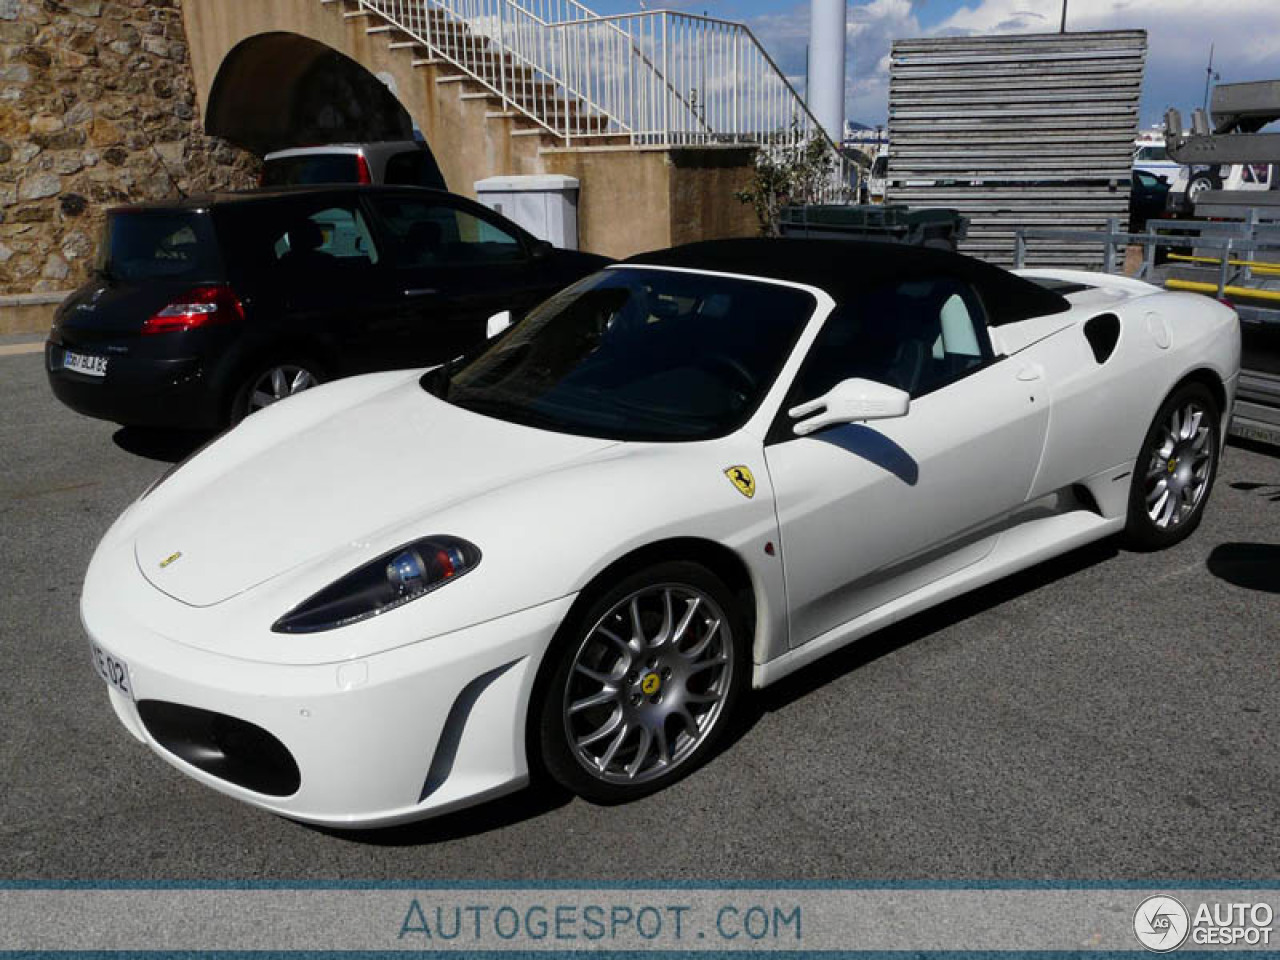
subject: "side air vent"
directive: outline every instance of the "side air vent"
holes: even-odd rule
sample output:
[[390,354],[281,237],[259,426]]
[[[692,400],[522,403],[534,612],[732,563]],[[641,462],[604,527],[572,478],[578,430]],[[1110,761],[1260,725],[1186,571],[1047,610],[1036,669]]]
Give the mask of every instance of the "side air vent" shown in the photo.
[[1103,364],[1110,358],[1117,344],[1120,332],[1120,322],[1118,317],[1114,314],[1107,313],[1096,316],[1087,321],[1084,327],[1084,333],[1089,342],[1096,360],[1098,364]]

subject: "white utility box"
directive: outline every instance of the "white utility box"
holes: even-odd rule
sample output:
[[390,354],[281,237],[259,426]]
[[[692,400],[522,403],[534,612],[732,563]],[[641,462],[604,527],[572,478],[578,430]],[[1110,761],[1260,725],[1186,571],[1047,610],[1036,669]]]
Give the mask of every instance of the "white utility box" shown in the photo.
[[523,227],[535,236],[563,249],[578,250],[578,232],[577,215],[579,179],[565,175],[549,174],[545,175],[499,176],[476,181],[474,185],[479,202]]

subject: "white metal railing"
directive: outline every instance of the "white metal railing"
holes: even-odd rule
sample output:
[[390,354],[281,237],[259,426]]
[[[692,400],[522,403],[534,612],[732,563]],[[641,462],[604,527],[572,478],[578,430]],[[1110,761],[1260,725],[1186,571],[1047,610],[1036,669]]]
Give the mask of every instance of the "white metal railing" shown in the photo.
[[813,136],[827,138],[800,97],[748,28],[739,23],[665,10],[600,17],[576,0],[358,0],[360,7],[377,13],[437,58],[448,62],[501,98],[506,108],[517,111],[566,142],[624,142],[636,145],[761,144],[775,151],[799,148]]

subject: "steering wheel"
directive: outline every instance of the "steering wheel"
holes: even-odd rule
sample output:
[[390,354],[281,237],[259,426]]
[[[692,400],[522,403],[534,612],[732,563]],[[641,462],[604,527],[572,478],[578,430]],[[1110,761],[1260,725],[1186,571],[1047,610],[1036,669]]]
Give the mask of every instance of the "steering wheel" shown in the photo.
[[755,392],[757,385],[756,378],[748,368],[737,358],[724,354],[714,354],[704,358],[702,365],[707,372],[711,373],[728,385],[740,397],[740,402],[744,402]]

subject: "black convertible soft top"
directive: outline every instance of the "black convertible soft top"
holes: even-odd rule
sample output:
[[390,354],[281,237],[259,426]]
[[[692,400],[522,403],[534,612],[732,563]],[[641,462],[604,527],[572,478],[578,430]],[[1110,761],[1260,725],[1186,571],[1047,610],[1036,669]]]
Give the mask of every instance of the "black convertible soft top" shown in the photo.
[[1061,295],[980,260],[950,252],[900,244],[830,239],[792,238],[771,239],[759,238],[700,242],[632,256],[624,264],[679,267],[763,277],[800,283],[824,290],[839,304],[853,303],[868,290],[889,283],[946,277],[969,282],[981,295],[992,326],[1070,310],[1070,303]]

